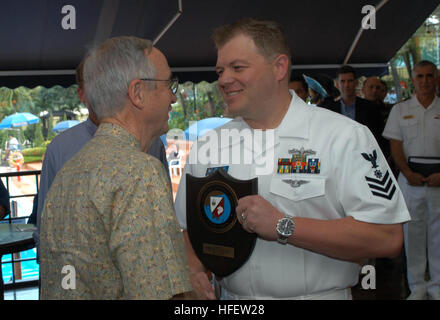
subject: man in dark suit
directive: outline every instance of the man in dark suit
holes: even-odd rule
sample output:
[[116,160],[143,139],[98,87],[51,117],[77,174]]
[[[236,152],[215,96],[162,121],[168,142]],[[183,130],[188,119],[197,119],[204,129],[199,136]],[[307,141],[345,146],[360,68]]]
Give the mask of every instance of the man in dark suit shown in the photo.
[[[379,97],[379,88],[374,87],[374,92],[363,93],[367,99],[360,98],[356,94],[356,88],[358,85],[355,69],[350,66],[345,65],[340,68],[337,73],[336,86],[340,90],[341,98],[337,101],[335,101],[327,108],[335,112],[343,114],[360,123],[366,126],[371,130],[379,145],[386,159],[390,159],[390,149],[388,141],[383,138],[382,134],[385,124],[385,119],[378,104],[366,99],[377,100]],[[383,299],[387,297],[393,299],[399,299],[402,291],[406,291],[406,289],[402,284],[404,273],[402,265],[403,257],[401,254],[398,258],[394,259],[379,258],[374,260],[377,275],[377,289],[374,294],[377,299]],[[379,85],[381,80],[374,78],[378,80],[375,84]],[[368,78],[369,80],[366,84],[370,84],[372,78]]]
[[383,119],[385,124],[389,114],[393,105],[384,102],[388,91],[387,84],[382,80],[375,76],[373,76],[366,79],[363,84],[362,91],[363,97],[367,100],[372,102],[378,105]]
[[355,69],[348,65],[344,65],[338,70],[337,74],[336,85],[341,94],[341,98],[325,107],[335,112],[345,115],[358,122],[366,126],[371,130],[384,154],[387,158],[389,150],[388,144],[382,136],[382,132],[384,128],[384,121],[379,108],[375,103],[369,101],[356,96],[356,89],[358,82],[356,75]]

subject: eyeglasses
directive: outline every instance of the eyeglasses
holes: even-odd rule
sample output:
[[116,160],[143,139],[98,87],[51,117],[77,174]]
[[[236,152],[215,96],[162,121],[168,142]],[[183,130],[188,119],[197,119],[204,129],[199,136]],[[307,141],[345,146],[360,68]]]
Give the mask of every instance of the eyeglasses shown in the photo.
[[175,93],[176,95],[179,84],[179,81],[177,76],[172,77],[174,78],[162,80],[163,79],[157,79],[143,78],[139,80],[148,81],[168,81],[169,83],[169,88],[172,92],[174,95]]

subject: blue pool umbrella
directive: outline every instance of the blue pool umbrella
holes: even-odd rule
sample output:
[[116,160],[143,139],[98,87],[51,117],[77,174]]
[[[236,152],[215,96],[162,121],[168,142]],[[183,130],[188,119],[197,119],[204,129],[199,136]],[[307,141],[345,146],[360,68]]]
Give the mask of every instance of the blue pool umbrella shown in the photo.
[[0,124],[0,129],[13,128],[19,127],[31,124],[34,124],[39,122],[39,118],[33,114],[24,112],[25,113],[16,113],[8,116],[3,119]]
[[197,138],[203,135],[210,130],[212,130],[225,124],[233,119],[229,118],[213,117],[209,118],[208,118],[200,120],[195,123],[191,124],[189,128],[184,131],[185,133],[186,139],[192,141],[197,140]]
[[53,127],[52,131],[55,132],[60,132],[68,129],[75,126],[80,123],[79,121],[75,120],[69,120],[65,121],[62,121],[58,123]]

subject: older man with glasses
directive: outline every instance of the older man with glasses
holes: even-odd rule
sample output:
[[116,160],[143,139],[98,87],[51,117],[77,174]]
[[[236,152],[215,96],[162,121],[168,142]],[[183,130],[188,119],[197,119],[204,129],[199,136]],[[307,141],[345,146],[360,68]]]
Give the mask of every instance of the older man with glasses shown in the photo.
[[168,130],[168,114],[176,100],[177,81],[171,78],[171,72],[165,57],[161,52],[153,47],[150,41],[133,37],[111,38],[92,51],[85,63],[84,74],[87,96],[101,124],[94,136],[58,173],[47,196],[41,219],[41,298],[46,299],[167,299],[181,297],[191,290],[188,267],[183,238],[175,215],[170,183],[163,165],[155,158],[145,153],[153,141]]
[[[100,123],[93,109],[88,100],[86,93],[83,72],[85,59],[78,66],[76,72],[76,80],[78,87],[77,89],[79,100],[87,106],[89,113],[87,120],[74,127],[67,130],[55,137],[49,145],[45,154],[42,169],[38,194],[35,200],[37,204],[31,215],[31,220],[36,222],[38,230],[33,234],[38,252],[37,259],[39,261],[39,237],[41,226],[41,215],[46,197],[56,175],[66,162],[74,156],[94,135]],[[147,152],[161,161],[165,168],[169,176],[168,164],[166,156],[165,148],[160,138],[156,138],[152,143]],[[178,78],[164,81],[170,81],[170,86],[174,94],[177,90],[178,86]]]

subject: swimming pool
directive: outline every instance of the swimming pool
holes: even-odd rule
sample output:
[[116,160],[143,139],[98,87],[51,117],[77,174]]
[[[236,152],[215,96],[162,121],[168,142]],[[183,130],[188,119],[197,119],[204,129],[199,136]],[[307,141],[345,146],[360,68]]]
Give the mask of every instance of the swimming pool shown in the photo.
[[[39,266],[35,259],[30,261],[26,261],[20,262],[21,266],[22,274],[22,280],[33,280],[38,279],[39,275]],[[11,283],[13,275],[12,266],[11,259],[12,261],[12,254],[7,254],[2,257],[2,266],[1,264],[2,270],[3,280],[4,284]],[[36,258],[36,248],[25,251],[20,252],[20,258],[25,259]]]

